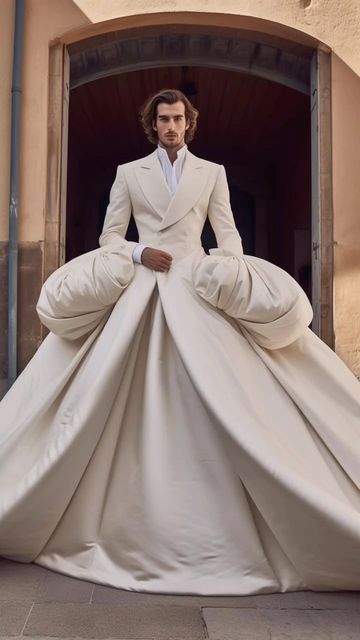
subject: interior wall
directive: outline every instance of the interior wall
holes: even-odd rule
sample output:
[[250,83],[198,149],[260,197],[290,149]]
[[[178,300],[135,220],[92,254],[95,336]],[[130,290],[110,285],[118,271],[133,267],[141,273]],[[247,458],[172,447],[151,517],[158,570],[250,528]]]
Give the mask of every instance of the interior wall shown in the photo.
[[311,133],[309,121],[299,121],[298,125],[283,139],[283,145],[274,168],[273,184],[274,188],[271,210],[272,223],[269,228],[269,260],[276,263],[291,274],[300,282],[311,300]]

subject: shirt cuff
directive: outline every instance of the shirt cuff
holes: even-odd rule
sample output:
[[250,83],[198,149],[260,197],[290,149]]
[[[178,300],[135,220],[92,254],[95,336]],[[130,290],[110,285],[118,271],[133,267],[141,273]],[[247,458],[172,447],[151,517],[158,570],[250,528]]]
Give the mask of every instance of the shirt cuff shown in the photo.
[[141,263],[141,258],[143,250],[146,248],[145,245],[139,244],[133,249],[132,256],[133,262],[140,263]]

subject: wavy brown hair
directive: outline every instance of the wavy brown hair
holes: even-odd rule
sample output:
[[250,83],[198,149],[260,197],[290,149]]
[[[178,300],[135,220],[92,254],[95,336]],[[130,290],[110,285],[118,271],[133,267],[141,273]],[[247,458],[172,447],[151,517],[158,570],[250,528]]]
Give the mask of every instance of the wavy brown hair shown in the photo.
[[140,111],[140,120],[149,141],[155,144],[158,143],[158,133],[153,129],[153,125],[156,121],[157,113],[157,108],[160,103],[165,103],[170,105],[180,101],[184,102],[185,110],[185,119],[189,126],[185,133],[185,142],[188,143],[193,139],[197,125],[197,119],[199,114],[198,110],[194,107],[186,96],[180,91],[176,89],[163,89],[147,99]]

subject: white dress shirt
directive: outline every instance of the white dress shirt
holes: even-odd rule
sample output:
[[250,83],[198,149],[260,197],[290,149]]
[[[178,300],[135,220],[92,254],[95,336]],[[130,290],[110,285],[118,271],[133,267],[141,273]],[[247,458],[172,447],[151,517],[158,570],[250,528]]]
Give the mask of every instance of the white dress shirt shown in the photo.
[[[177,153],[177,158],[172,165],[166,150],[158,144],[157,151],[158,156],[164,175],[165,179],[170,191],[171,195],[174,196],[181,177],[186,155],[187,146],[185,143],[184,146],[179,149]],[[146,245],[138,244],[134,249],[132,255],[133,261],[136,262],[141,263],[141,255]]]

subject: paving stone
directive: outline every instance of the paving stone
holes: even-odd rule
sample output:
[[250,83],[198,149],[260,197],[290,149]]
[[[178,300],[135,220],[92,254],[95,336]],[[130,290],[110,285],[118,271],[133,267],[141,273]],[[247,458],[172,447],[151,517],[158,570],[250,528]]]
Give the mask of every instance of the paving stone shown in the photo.
[[[333,638],[330,627],[321,620],[320,612],[309,611],[307,610],[269,611],[261,610],[262,622],[266,627],[270,640],[336,640],[340,640],[338,636]],[[347,640],[347,636],[343,635],[341,640]]]
[[225,608],[203,608],[203,614],[210,640],[263,640],[360,640],[360,612],[299,610],[261,610]]
[[43,568],[33,564],[21,563],[16,562],[0,558],[0,601],[5,600],[19,600],[33,602],[38,589],[42,581],[45,571]]
[[81,603],[90,603],[94,586],[94,584],[50,571],[46,571],[36,593],[35,602],[58,602]]
[[300,592],[292,592],[280,594],[267,594],[254,596],[255,606],[259,608],[274,609],[351,609],[360,610],[360,592],[343,591],[341,592],[323,592],[304,591]]
[[320,623],[323,628],[329,630],[331,640],[360,640],[360,611],[342,611],[336,610],[334,611],[312,611],[311,613]]
[[310,608],[307,591],[301,591],[299,592],[291,592],[283,593],[265,594],[255,595],[254,598],[256,608],[264,609],[306,609]]
[[2,601],[0,604],[0,636],[16,636],[21,634],[23,628],[32,606],[32,603],[22,602],[10,602]]
[[262,612],[251,609],[222,608],[216,607],[214,608],[203,608],[202,612],[206,625],[208,636],[210,640],[250,640],[269,640],[270,636],[266,625],[262,619]]
[[34,605],[23,633],[27,636],[56,636],[60,638],[102,638],[135,639],[154,640],[203,640],[206,636],[200,608],[192,607],[165,606],[123,605],[118,606],[53,603],[43,603]]
[[[309,604],[309,608],[314,609],[320,609],[327,610],[325,609],[338,610],[356,610],[360,611],[360,592],[342,591],[344,592],[307,592],[307,599]],[[360,639],[360,632],[359,637]]]

